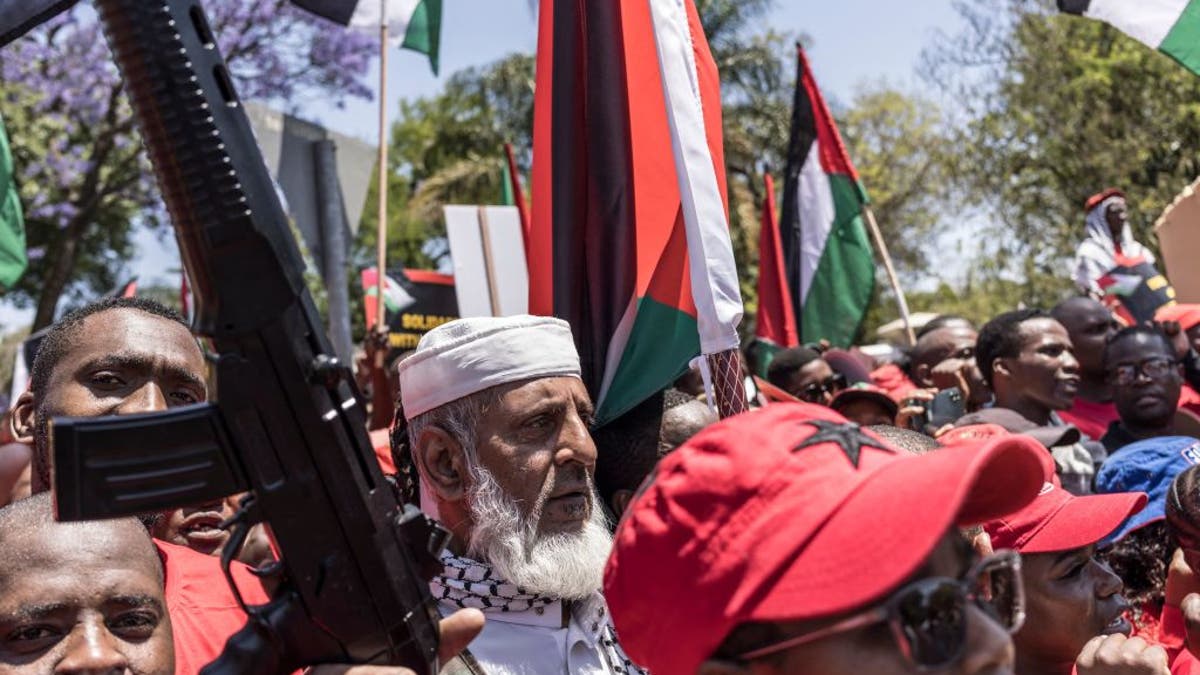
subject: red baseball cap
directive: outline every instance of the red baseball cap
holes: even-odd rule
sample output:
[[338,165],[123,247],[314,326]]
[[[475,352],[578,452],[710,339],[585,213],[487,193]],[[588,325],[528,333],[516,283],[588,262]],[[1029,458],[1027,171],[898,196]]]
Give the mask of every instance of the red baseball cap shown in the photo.
[[984,523],[995,549],[1013,549],[1026,554],[1045,553],[1070,550],[1095,544],[1117,529],[1128,517],[1141,510],[1147,504],[1147,494],[1140,492],[1132,492],[1075,496],[1047,477],[1037,497],[1018,512]]
[[618,528],[605,573],[605,593],[622,645],[633,660],[658,675],[692,675],[734,628],[746,622],[799,620],[835,615],[879,601],[913,575],[952,526],[981,523],[1018,510],[1035,497],[1045,475],[1039,455],[1046,451],[1029,437],[1009,436],[917,456],[902,452],[821,405],[780,403],[709,426],[659,463],[655,477],[632,502]]

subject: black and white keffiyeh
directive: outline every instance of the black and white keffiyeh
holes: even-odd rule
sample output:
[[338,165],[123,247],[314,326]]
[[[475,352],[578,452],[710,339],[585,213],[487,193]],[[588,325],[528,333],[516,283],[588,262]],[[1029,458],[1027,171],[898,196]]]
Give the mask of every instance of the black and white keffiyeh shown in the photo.
[[[535,611],[558,602],[555,598],[530,593],[500,578],[490,565],[443,551],[442,555],[443,571],[430,582],[431,593],[435,599],[463,608],[476,608],[486,613]],[[602,597],[597,593],[592,599],[567,603],[576,621],[592,630],[596,634],[605,656],[614,672],[620,675],[645,675],[646,671],[633,663],[621,648]]]

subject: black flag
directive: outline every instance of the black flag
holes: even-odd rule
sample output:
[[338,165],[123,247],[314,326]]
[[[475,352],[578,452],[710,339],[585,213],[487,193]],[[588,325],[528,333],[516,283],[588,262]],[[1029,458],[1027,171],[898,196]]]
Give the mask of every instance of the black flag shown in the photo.
[[294,4],[304,9],[342,25],[348,25],[358,4],[358,0],[293,0]]
[[74,5],[77,0],[0,0],[0,47],[20,37],[33,28]]

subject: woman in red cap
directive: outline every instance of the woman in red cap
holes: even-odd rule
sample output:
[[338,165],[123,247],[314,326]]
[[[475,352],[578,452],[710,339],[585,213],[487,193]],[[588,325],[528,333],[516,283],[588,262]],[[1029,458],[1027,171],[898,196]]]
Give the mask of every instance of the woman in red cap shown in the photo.
[[[1146,504],[1145,493],[1118,493],[1077,497],[1047,481],[1036,499],[1016,513],[984,524],[994,548],[1018,550],[1022,559],[1021,576],[1025,591],[1025,624],[1013,637],[1016,650],[1015,675],[1061,675],[1101,673],[1168,673],[1167,651],[1137,638],[1126,638],[1132,627],[1123,616],[1128,608],[1121,579],[1104,563],[1096,558],[1096,545]],[[1113,663],[1127,664],[1127,669],[1110,670]]]

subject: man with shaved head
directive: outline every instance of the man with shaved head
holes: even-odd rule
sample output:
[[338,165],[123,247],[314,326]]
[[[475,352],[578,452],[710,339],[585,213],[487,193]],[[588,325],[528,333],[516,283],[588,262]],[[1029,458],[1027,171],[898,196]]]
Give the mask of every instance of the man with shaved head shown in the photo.
[[[147,298],[117,298],[99,301],[69,314],[54,325],[44,340],[31,370],[31,388],[18,399],[12,420],[12,436],[33,448],[32,491],[47,494],[53,483],[53,468],[49,438],[50,421],[57,416],[90,417],[156,412],[207,400],[205,357],[185,321],[177,313]],[[188,532],[194,533],[200,524],[209,534],[216,528],[211,518],[199,523],[184,509],[181,523],[186,546],[155,540],[168,580],[164,600],[174,620],[175,658],[179,673],[195,673],[221,653],[227,638],[246,624],[247,615],[230,589],[219,559],[194,550],[195,541],[186,541]],[[448,655],[478,630],[483,617],[470,611],[447,625],[442,641]],[[235,562],[229,570],[247,604],[261,604],[269,600],[260,580],[243,564]],[[373,666],[348,671],[341,665],[316,667],[313,673],[374,673]]]
[[949,322],[923,332],[912,350],[910,372],[915,383],[923,388],[945,389],[956,386],[964,389],[968,411],[975,411],[992,400],[991,389],[984,380],[975,359],[975,344],[979,333],[966,320]]
[[1089,297],[1073,297],[1059,304],[1050,313],[1067,331],[1079,364],[1080,383],[1073,408],[1058,412],[1063,421],[1075,425],[1082,433],[1097,441],[1105,434],[1110,424],[1118,420],[1118,414],[1113,401],[1113,392],[1107,378],[1104,361],[1105,344],[1120,328],[1111,311],[1100,302]]
[[135,675],[171,675],[175,670],[171,620],[166,610],[163,567],[148,533],[137,519],[66,523],[54,522],[51,497],[45,492],[0,509],[0,675],[47,675],[62,673],[129,673]]

